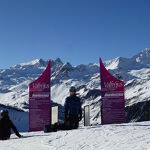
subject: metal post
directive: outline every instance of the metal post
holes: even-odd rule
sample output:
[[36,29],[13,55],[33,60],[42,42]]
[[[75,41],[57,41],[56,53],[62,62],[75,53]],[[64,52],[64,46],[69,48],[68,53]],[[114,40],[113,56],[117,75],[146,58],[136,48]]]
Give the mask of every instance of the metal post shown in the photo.
[[51,124],[54,124],[58,122],[58,106],[53,106],[55,107],[51,107]]
[[90,106],[88,105],[86,106],[84,106],[84,126],[90,126]]

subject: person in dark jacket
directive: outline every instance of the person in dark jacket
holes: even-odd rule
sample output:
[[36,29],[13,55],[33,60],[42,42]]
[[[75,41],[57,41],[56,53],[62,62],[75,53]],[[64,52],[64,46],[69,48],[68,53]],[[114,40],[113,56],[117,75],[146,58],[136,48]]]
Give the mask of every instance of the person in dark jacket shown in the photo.
[[64,109],[65,117],[65,125],[67,129],[77,129],[79,125],[79,121],[82,119],[82,111],[80,99],[77,95],[76,97],[76,89],[73,85],[70,89],[70,96],[66,98],[64,107],[65,111]]
[[10,138],[11,132],[11,128],[13,130],[17,137],[18,135],[19,139],[21,136],[17,130],[15,126],[12,121],[11,121],[9,117],[8,112],[7,110],[2,110],[1,112],[0,127],[0,140],[6,140]]

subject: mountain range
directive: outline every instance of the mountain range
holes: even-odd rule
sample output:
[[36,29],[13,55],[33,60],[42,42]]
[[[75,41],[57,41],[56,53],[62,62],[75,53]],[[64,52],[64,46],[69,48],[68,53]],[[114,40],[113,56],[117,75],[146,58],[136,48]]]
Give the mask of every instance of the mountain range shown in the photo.
[[[69,94],[69,89],[72,85],[77,87],[77,94],[81,97],[82,101],[82,108],[86,105],[90,105],[90,118],[91,124],[95,124],[100,123],[101,118],[100,107],[101,103],[100,74],[100,69],[98,59],[96,63],[91,63],[87,65],[81,64],[76,66],[72,66],[69,62],[63,63],[59,57],[55,60],[51,60],[51,99],[54,105],[59,105],[60,111],[60,115],[63,119],[63,106],[65,99]],[[127,122],[149,120],[150,108],[150,58],[150,48],[147,48],[130,58],[118,57],[112,60],[105,61],[104,64],[108,71],[117,78],[125,82],[125,92],[126,110]],[[42,74],[48,63],[48,60],[36,59],[29,62],[18,64],[7,69],[0,69],[0,109],[7,108],[12,111],[13,109],[13,116],[15,116],[14,114],[19,111],[26,114],[25,120],[20,117],[20,120],[24,121],[28,119],[27,115],[29,110],[29,105],[28,101],[29,99],[28,94],[29,90],[28,85]]]

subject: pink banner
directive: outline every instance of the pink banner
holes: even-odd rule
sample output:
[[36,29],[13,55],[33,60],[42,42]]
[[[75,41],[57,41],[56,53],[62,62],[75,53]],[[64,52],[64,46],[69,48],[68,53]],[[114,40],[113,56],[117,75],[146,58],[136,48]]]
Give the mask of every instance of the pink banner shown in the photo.
[[125,108],[124,91],[124,82],[120,80],[115,78],[115,77],[110,74],[104,66],[101,59],[100,60],[100,68],[101,86],[101,94],[102,100],[101,113],[101,123],[104,124],[120,123],[124,123],[126,122],[125,115]]
[[44,129],[44,125],[49,124],[50,124],[50,75],[51,77],[50,70],[50,60],[46,69],[43,73],[38,79],[33,82],[29,84],[29,131],[40,131]]

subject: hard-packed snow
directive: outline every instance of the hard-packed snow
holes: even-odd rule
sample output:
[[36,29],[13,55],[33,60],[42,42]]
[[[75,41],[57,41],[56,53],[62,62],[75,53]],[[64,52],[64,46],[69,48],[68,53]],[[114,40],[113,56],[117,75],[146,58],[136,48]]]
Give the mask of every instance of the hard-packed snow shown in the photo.
[[61,131],[49,133],[44,133],[43,131],[39,132],[21,133],[23,137],[19,139],[13,134],[9,140],[5,141],[0,141],[0,150],[149,150],[150,148],[150,122],[141,122],[139,123],[120,124],[106,125],[99,125],[95,126],[87,127],[80,126],[79,129],[67,131]]

